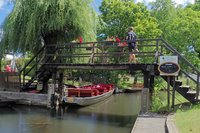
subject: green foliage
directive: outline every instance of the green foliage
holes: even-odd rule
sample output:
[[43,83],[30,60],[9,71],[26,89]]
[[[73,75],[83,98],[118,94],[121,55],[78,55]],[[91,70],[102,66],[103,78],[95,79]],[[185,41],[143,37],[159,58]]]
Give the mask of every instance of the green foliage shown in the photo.
[[191,8],[196,11],[200,11],[200,1],[199,0],[195,0],[195,3],[193,4],[188,5],[188,6],[186,7]]
[[187,58],[193,64],[198,68],[200,67],[200,46],[199,42],[200,42],[199,38],[200,34],[200,27],[199,29],[200,21],[200,12],[198,11],[194,11],[189,5],[186,9],[180,6],[175,7],[175,4],[171,1],[173,0],[156,0],[156,1],[152,3],[152,13],[151,11],[152,16],[156,17],[159,23],[159,27],[163,32],[162,37],[166,40],[177,49],[177,51]]
[[200,131],[199,123],[200,119],[199,115],[200,113],[200,105],[197,105],[193,106],[188,110],[183,111],[181,110],[176,111],[175,118],[175,122],[178,128],[181,133],[188,133],[188,132],[192,133],[196,133]]
[[154,92],[152,97],[152,101],[151,110],[153,112],[162,112],[160,113],[167,111],[168,109],[167,108],[167,104],[165,99],[161,97],[163,96],[160,95],[160,91],[162,87],[161,84],[163,83],[158,83],[160,84],[154,84]]
[[53,38],[55,43],[60,42],[68,42],[73,40],[79,37],[79,36],[83,36],[85,40],[92,40],[95,34],[95,29],[96,25],[95,20],[96,16],[94,11],[90,6],[90,0],[50,0],[46,1],[42,0],[16,0],[15,5],[13,10],[6,20],[4,27],[4,34],[3,43],[1,46],[2,49],[13,49],[16,51],[21,51],[23,52],[31,50],[36,49],[41,46],[41,39],[49,38],[46,40]]
[[134,26],[134,28],[139,38],[155,38],[160,36],[162,32],[158,29],[158,25],[156,19],[150,16],[150,14],[146,7],[144,5],[140,3],[138,4],[134,4],[133,0],[125,0],[127,1],[121,0],[103,0],[101,7],[100,5],[100,10],[102,14],[99,16],[102,21],[103,26],[99,29],[98,33],[103,33],[110,36],[117,36],[123,39],[124,39],[125,36],[127,31],[130,26]]

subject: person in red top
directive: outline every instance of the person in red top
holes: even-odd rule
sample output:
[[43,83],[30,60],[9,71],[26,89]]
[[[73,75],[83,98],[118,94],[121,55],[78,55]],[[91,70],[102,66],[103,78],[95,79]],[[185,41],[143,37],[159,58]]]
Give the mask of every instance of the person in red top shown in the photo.
[[79,43],[82,43],[83,42],[83,38],[81,37],[79,37]]
[[117,36],[116,38],[116,42],[119,43],[121,41]]
[[6,65],[5,68],[6,73],[7,72],[11,72],[11,68],[10,65]]

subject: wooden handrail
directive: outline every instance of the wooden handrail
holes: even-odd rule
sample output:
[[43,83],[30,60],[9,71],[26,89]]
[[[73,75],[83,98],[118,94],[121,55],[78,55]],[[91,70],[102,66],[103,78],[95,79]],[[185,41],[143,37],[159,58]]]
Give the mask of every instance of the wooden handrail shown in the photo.
[[184,74],[196,83],[196,101],[200,100],[198,99],[199,95],[200,91],[199,93],[200,89],[200,71],[192,64],[184,57],[175,49],[164,40],[162,38],[161,40],[164,44],[167,49],[177,55],[178,55],[178,56],[186,65],[190,67],[195,71],[197,72],[197,81],[194,80],[190,75],[185,72],[186,71],[181,70]]
[[[168,50],[172,51],[173,52],[178,55],[179,58],[180,58],[188,65],[194,70],[197,72],[200,73],[200,71],[193,65],[175,49],[164,40],[162,39],[162,41],[167,46],[166,48],[168,48]],[[171,48],[169,49],[169,48]]]
[[188,78],[192,80],[193,82],[198,83],[198,81],[197,81],[192,77],[185,71],[184,70],[180,70],[181,72],[185,74]]
[[25,70],[28,65],[30,65],[30,64],[40,53],[41,52],[43,51],[45,47],[43,46],[31,59],[20,71],[21,74],[24,70]]

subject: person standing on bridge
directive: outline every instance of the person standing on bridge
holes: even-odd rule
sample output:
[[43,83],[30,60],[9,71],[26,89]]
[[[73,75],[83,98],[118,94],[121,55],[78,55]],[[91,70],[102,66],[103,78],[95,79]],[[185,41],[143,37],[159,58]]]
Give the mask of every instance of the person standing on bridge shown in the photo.
[[131,52],[135,51],[138,52],[137,46],[136,43],[136,39],[137,37],[135,32],[134,31],[133,27],[130,27],[128,32],[126,38],[128,44],[129,56],[129,62],[130,64],[133,60],[134,63],[136,63],[136,57],[134,53]]

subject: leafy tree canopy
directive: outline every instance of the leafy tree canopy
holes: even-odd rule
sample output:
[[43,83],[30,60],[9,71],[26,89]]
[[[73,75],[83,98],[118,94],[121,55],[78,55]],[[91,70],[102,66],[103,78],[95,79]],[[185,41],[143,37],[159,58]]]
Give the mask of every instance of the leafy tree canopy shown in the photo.
[[151,3],[152,5],[151,14],[158,20],[160,29],[163,31],[162,37],[166,40],[172,45],[181,53],[194,64],[198,66],[199,65],[200,67],[200,60],[199,62],[200,52],[200,43],[199,45],[200,40],[199,40],[198,36],[200,36],[200,26],[199,28],[200,22],[200,13],[199,11],[195,11],[191,5],[187,7],[175,6],[172,0],[156,0],[155,2]]
[[170,0],[155,0],[157,1],[153,2],[150,3],[151,7],[151,15],[157,19],[158,21],[159,27],[163,32],[162,37],[166,38],[165,37],[166,35],[165,33],[167,32],[166,27],[168,27],[168,24],[172,22],[171,21],[175,18],[176,18],[176,12],[177,14],[176,10],[175,3]]
[[1,49],[13,49],[13,47],[15,51],[23,51],[32,50],[33,48],[37,48],[43,38],[45,44],[52,43],[62,42],[67,41],[71,41],[81,36],[88,40],[91,39],[90,36],[94,36],[95,32],[95,14],[93,10],[90,5],[91,0],[16,0],[14,8],[10,15],[8,17],[4,25],[4,37],[2,42]]
[[195,11],[189,8],[185,8],[187,9],[179,9],[179,11],[176,18],[170,23],[169,24],[168,30],[169,30],[168,34],[169,34],[167,38],[165,39],[169,40],[174,47],[176,47],[179,52],[184,53],[184,54],[190,56],[187,58],[190,58],[193,63],[200,66],[200,59],[199,61],[200,55],[200,37],[199,39],[200,33],[200,11]]
[[137,34],[140,38],[155,38],[160,36],[162,31],[158,29],[158,25],[156,19],[152,17],[151,17],[150,13],[144,5],[140,3],[135,5],[133,0],[103,0],[101,7],[100,5],[100,10],[102,14],[101,13],[100,18],[104,23],[100,23],[101,25],[105,24],[104,25],[103,27],[102,25],[98,33],[103,33],[110,36],[118,36],[122,38],[124,38],[127,31],[130,26],[133,26]]
[[195,0],[195,3],[193,4],[188,5],[187,7],[194,9],[192,10],[200,11],[200,0]]

